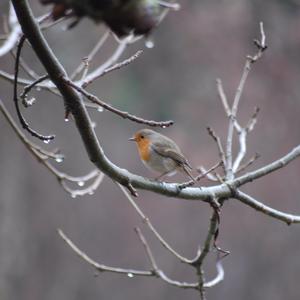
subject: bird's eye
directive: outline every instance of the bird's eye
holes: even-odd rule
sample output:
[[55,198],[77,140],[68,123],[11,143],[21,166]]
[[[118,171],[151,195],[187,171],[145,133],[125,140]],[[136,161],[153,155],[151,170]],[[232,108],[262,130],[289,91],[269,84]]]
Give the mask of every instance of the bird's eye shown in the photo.
[[143,139],[144,139],[144,135],[141,135],[140,138]]

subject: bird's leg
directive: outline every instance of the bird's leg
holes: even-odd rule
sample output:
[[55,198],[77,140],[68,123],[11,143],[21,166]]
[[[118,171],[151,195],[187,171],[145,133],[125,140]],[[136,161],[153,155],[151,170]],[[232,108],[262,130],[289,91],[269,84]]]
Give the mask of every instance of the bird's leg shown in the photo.
[[169,173],[171,172],[168,171],[163,173],[157,177],[155,177],[155,180],[158,181],[163,177]]
[[171,174],[177,169],[172,170],[170,172],[170,170],[163,173],[154,179],[157,181],[158,181],[163,177],[169,174]]
[[183,164],[182,169],[191,179],[194,183],[198,183],[197,182],[196,178],[192,175],[191,171],[184,165]]

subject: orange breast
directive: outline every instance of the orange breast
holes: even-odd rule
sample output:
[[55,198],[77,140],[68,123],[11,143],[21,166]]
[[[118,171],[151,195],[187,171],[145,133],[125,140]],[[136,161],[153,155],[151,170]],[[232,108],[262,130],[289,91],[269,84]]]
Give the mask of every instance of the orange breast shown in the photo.
[[141,140],[137,142],[137,143],[139,154],[142,160],[147,161],[151,160],[150,159],[150,149],[149,145],[150,143],[149,139],[141,139]]

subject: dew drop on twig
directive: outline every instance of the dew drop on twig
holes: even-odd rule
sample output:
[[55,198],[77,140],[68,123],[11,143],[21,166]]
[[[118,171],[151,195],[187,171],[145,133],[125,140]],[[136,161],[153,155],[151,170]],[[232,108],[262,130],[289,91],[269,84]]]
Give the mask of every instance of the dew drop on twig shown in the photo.
[[154,43],[152,39],[148,38],[145,42],[145,46],[149,49],[152,49],[154,47]]
[[55,159],[56,162],[59,163],[63,162],[64,158],[63,156],[57,156]]
[[78,184],[78,186],[82,187],[86,184],[85,183],[84,181],[80,181],[76,184]]

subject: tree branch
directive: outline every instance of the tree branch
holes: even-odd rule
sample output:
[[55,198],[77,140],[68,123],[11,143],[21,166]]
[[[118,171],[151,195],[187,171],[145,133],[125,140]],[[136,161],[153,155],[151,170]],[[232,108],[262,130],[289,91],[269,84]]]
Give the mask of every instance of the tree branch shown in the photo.
[[190,288],[197,289],[198,285],[197,283],[192,283],[182,282],[175,280],[170,279],[168,276],[166,276],[164,272],[160,269],[159,268],[152,252],[149,245],[139,228],[135,228],[135,230],[140,240],[151,263],[154,275],[171,285],[181,288],[185,288],[183,289]]
[[236,119],[237,110],[247,78],[251,69],[251,65],[257,61],[258,59],[262,57],[263,53],[267,48],[265,44],[265,36],[262,21],[260,24],[261,40],[260,42],[256,40],[254,42],[258,49],[258,53],[253,56],[247,56],[247,58],[242,75],[234,99],[229,120],[229,125],[228,130],[226,150],[227,171],[226,178],[229,179],[233,179],[233,175],[232,158],[232,144],[234,124]]
[[66,105],[73,115],[78,129],[90,159],[96,166],[108,176],[114,180],[125,186],[132,185],[132,187],[139,189],[149,190],[166,196],[192,200],[199,200],[210,203],[212,193],[218,199],[231,197],[233,193],[232,187],[237,187],[276,170],[282,167],[300,155],[300,146],[291,151],[287,156],[263,168],[222,184],[210,187],[190,187],[180,191],[178,188],[178,184],[153,181],[131,173],[115,165],[106,157],[102,148],[96,136],[88,114],[81,97],[76,91],[62,80],[63,77],[68,78],[63,68],[49,47],[40,30],[34,18],[26,0],[12,0],[18,18],[23,31],[50,77],[61,93],[64,99]]
[[188,259],[181,255],[170,246],[166,241],[159,233],[152,224],[150,220],[143,212],[134,200],[128,193],[124,187],[119,184],[117,184],[126,197],[130,203],[134,208],[138,214],[142,219],[142,220],[148,227],[164,248],[166,249],[180,261],[184,263],[191,264],[192,261]]
[[136,123],[145,124],[149,126],[156,127],[163,127],[163,128],[171,126],[174,122],[172,120],[168,121],[160,121],[146,120],[142,118],[136,116],[124,111],[119,110],[103,101],[94,95],[88,92],[79,86],[78,86],[70,80],[63,78],[67,84],[71,86],[76,90],[86,97],[89,100],[93,103],[96,104],[105,109],[122,117],[122,118],[130,120],[136,122]]
[[251,182],[255,180],[279,169],[284,167],[294,160],[300,156],[300,145],[299,145],[293,149],[287,154],[279,159],[261,168],[241,176],[228,183],[228,184],[232,185],[231,184],[235,187],[239,187],[249,182]]
[[[92,194],[98,188],[102,181],[104,174],[98,170],[94,170],[87,174],[83,176],[79,176],[75,177],[59,171],[49,162],[49,158],[54,159],[58,163],[63,161],[64,156],[57,151],[49,152],[39,146],[40,145],[35,144],[28,139],[18,127],[4,105],[0,98],[0,110],[9,124],[12,128],[21,141],[35,158],[42,164],[54,175],[61,185],[65,191],[69,193],[74,198],[77,196],[82,196],[88,194]],[[67,185],[66,181],[76,183],[82,189],[72,189]],[[86,183],[87,182],[93,180],[92,184],[88,184],[84,189],[83,187]]]
[[252,197],[238,190],[237,190],[234,197],[235,198],[245,204],[253,208],[258,211],[262,212],[264,214],[276,219],[280,220],[284,222],[288,225],[290,225],[294,223],[300,223],[300,215],[294,215],[286,213],[284,213],[280,211],[263,204]]
[[74,252],[82,259],[97,270],[99,272],[105,272],[103,271],[124,274],[131,277],[134,275],[139,276],[154,276],[152,271],[146,271],[131,269],[112,267],[101,264],[98,263],[92,259],[85,253],[78,248],[65,234],[61,229],[58,229],[58,234]]

